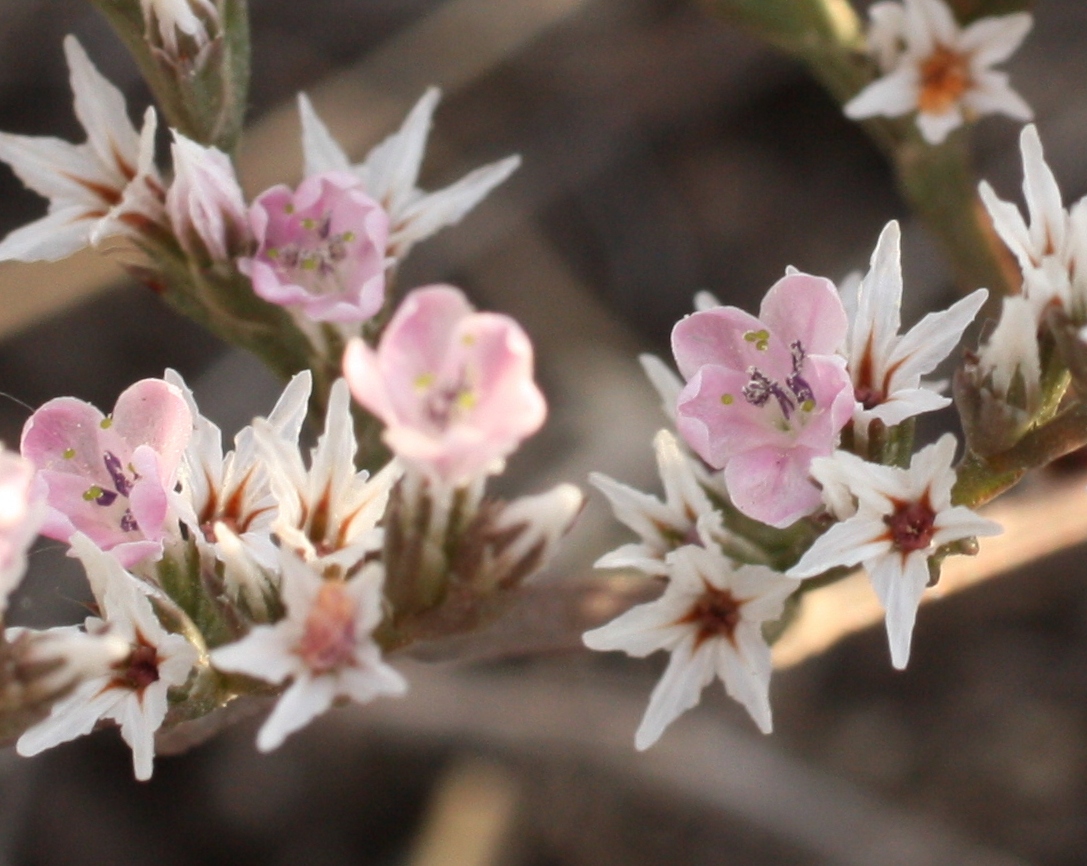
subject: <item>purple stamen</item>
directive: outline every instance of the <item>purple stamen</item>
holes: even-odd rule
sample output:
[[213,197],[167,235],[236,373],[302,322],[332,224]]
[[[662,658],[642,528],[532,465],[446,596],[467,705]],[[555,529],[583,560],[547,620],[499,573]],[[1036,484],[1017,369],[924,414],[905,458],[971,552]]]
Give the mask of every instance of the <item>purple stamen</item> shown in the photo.
[[802,405],[810,401],[814,406],[815,400],[812,388],[800,374],[803,363],[806,355],[800,342],[796,341],[791,344],[792,360],[792,373],[786,378],[786,385],[795,396],[798,403]]
[[138,531],[139,527],[137,521],[132,513],[131,509],[126,509],[121,518],[120,525],[121,529],[126,532],[133,531]]
[[790,398],[776,381],[772,380],[755,367],[751,367],[748,371],[751,378],[748,384],[744,386],[742,393],[748,402],[758,407],[765,406],[772,395],[778,402],[785,419],[788,421],[795,406]]
[[124,474],[121,462],[112,452],[105,452],[104,457],[104,464],[113,481],[118,493],[126,497],[130,495],[132,487],[132,483]]
[[95,499],[96,504],[100,506],[107,507],[113,504],[113,502],[117,499],[118,493],[110,490],[103,490]]

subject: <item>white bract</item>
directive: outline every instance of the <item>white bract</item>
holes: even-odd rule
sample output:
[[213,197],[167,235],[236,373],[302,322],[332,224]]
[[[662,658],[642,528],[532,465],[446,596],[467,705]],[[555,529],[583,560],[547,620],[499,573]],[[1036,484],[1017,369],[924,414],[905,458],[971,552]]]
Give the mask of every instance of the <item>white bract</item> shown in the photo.
[[735,566],[715,547],[684,546],[667,555],[669,581],[662,596],[654,602],[634,607],[603,627],[584,633],[583,642],[593,650],[621,650],[632,656],[643,657],[663,648],[672,654],[667,669],[651,695],[649,706],[634,739],[639,751],[653,745],[672,721],[699,702],[702,689],[716,677],[722,680],[728,694],[744,706],[764,734],[772,730],[768,692],[771,669],[770,650],[762,635],[761,623],[779,618],[785,599],[795,591],[798,583],[763,566]]
[[929,560],[943,544],[1001,533],[998,523],[981,517],[963,506],[951,506],[951,490],[956,478],[952,463],[957,444],[953,434],[945,434],[939,441],[915,453],[908,469],[877,465],[840,450],[830,457],[812,460],[812,476],[824,486],[824,495],[832,511],[844,519],[818,538],[788,574],[796,578],[812,578],[834,568],[863,565],[886,612],[886,625],[894,667],[902,669],[908,662],[912,632],[921,596],[930,582]]
[[982,18],[964,28],[958,25],[950,8],[941,0],[905,0],[898,11],[889,2],[874,5],[872,27],[869,33],[869,46],[885,74],[864,88],[845,107],[845,114],[854,120],[879,116],[896,117],[917,111],[917,124],[926,142],[939,145],[954,128],[981,115],[999,112],[1019,120],[1029,120],[1034,115],[1028,104],[1009,86],[1007,75],[991,68],[1013,54],[1032,25],[1032,17],[1027,13]]
[[153,770],[154,734],[166,717],[168,688],[185,684],[200,655],[195,647],[183,636],[166,632],[156,616],[144,586],[122,568],[115,558],[103,552],[82,534],[71,537],[72,553],[82,561],[103,618],[90,617],[85,624],[88,634],[120,636],[128,645],[126,657],[114,663],[105,674],[82,681],[71,694],[54,705],[49,716],[26,731],[17,742],[17,752],[27,757],[90,732],[100,719],[114,720],[120,727],[122,737],[132,749],[135,775],[138,780],[149,779]]
[[89,139],[84,144],[73,144],[50,137],[35,137],[0,133],[0,160],[7,162],[25,185],[51,200],[47,216],[11,232],[0,244],[0,260],[56,261],[90,244],[96,245],[110,236],[138,236],[151,223],[163,224],[163,185],[154,164],[155,111],[148,107],[141,132],[137,132],[128,117],[123,94],[99,73],[74,37],[68,36],[64,43],[74,97],[74,110]]
[[389,217],[388,256],[398,261],[403,259],[412,245],[459,221],[520,165],[520,156],[512,156],[476,169],[458,181],[438,191],[427,193],[416,186],[434,111],[440,98],[440,91],[431,87],[413,108],[399,130],[370,151],[364,162],[352,165],[347,155],[331,135],[304,94],[299,94],[305,173],[307,177],[327,172],[352,172],[362,180],[365,192],[383,206]]
[[921,382],[921,376],[931,373],[957,345],[965,329],[973,320],[989,295],[985,289],[977,290],[945,311],[930,313],[905,334],[900,334],[900,313],[903,285],[900,257],[900,231],[897,221],[890,221],[882,232],[872,255],[870,269],[862,280],[844,283],[840,293],[850,321],[845,352],[855,393],[854,430],[863,440],[872,421],[877,419],[890,428],[915,415],[943,408],[952,402]]
[[400,696],[408,686],[399,673],[385,663],[371,633],[381,620],[383,570],[374,562],[348,581],[326,580],[288,551],[282,551],[282,594],[287,616],[274,625],[256,626],[242,641],[215,649],[211,654],[212,665],[224,671],[244,674],[276,684],[293,680],[258,733],[257,746],[262,752],[276,749],[285,738],[328,710],[336,698],[347,698],[362,704],[382,695]]

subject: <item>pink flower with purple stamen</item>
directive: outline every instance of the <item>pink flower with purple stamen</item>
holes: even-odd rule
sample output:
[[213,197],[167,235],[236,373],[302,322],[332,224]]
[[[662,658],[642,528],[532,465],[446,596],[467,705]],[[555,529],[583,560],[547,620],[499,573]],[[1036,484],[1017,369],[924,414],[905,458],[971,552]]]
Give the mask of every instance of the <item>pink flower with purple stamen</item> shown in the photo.
[[736,307],[719,307],[698,312],[677,323],[672,335],[673,348],[679,369],[687,382],[677,401],[677,428],[690,447],[710,465],[722,470],[733,504],[746,515],[776,527],[784,527],[819,507],[822,497],[808,475],[813,457],[829,455],[835,449],[840,431],[853,414],[853,391],[843,358],[837,354],[847,332],[847,318],[837,291],[829,280],[795,272],[778,281],[765,296],[758,319]]
[[33,463],[46,487],[47,514],[41,534],[67,542],[76,531],[85,533],[99,548],[111,552],[126,568],[161,554],[168,513],[168,492],[173,489],[178,466],[193,429],[192,415],[180,390],[162,380],[148,379],[135,383],[120,395],[111,416],[104,416],[97,408],[80,400],[64,396],[47,402],[30,417],[23,431],[21,451]]
[[388,235],[388,218],[381,205],[367,195],[358,177],[342,172],[330,172],[306,178],[293,193],[286,185],[275,186],[259,196],[250,208],[249,223],[258,246],[255,256],[238,262],[242,271],[251,277],[255,294],[274,304],[298,308],[307,317],[315,321],[358,322],[367,320],[383,307],[385,287],[385,254]]
[[396,455],[441,483],[459,486],[497,469],[505,457],[543,424],[547,404],[533,380],[533,350],[527,335],[513,319],[500,314],[474,311],[461,292],[449,286],[432,286],[410,292],[392,318],[375,352],[360,339],[351,340],[344,358],[345,377],[356,400],[387,424],[384,439]]

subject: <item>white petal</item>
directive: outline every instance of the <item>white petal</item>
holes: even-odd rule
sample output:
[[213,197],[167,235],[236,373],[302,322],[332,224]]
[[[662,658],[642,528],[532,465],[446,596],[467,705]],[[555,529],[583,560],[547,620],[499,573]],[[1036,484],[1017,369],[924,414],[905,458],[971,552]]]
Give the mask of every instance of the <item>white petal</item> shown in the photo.
[[889,360],[889,366],[894,369],[891,379],[891,391],[896,390],[900,387],[916,387],[920,377],[931,372],[958,344],[964,331],[974,319],[988,297],[987,289],[978,289],[946,310],[929,313],[899,340]]
[[1032,265],[1033,245],[1028,227],[1018,207],[999,198],[986,180],[979,183],[979,194],[992,220],[994,229],[1015,256],[1021,267]]
[[877,116],[896,117],[915,110],[918,104],[918,86],[916,69],[908,65],[904,65],[895,71],[869,84],[844,106],[844,112],[847,117],[856,120]]
[[335,697],[335,686],[332,676],[322,676],[314,678],[304,675],[291,685],[278,701],[274,709],[258,733],[257,746],[260,751],[267,752],[275,749],[291,734],[308,724],[311,720],[327,711]]
[[395,216],[410,203],[415,194],[415,186],[424,153],[434,111],[440,98],[440,90],[432,87],[427,90],[410,112],[399,130],[372,149],[360,169],[370,195],[382,203],[390,214]]
[[68,257],[88,245],[94,222],[85,206],[77,205],[57,210],[40,219],[16,229],[9,233],[0,244],[0,261],[21,261],[25,262],[56,261]]
[[1004,528],[997,522],[981,517],[969,509],[962,506],[956,506],[938,513],[935,522],[936,531],[933,537],[933,544],[938,546],[956,540],[979,536],[993,536],[1002,534]]
[[110,678],[100,678],[82,683],[71,695],[54,705],[49,716],[29,729],[20,736],[16,746],[18,754],[28,757],[91,732],[97,722],[128,694],[127,690],[110,688]]
[[1067,219],[1058,185],[1052,172],[1045,161],[1043,148],[1036,127],[1032,124],[1025,127],[1020,136],[1024,175],[1023,188],[1030,218],[1030,234],[1034,251],[1039,261],[1049,246],[1059,251],[1064,245],[1064,235]]
[[664,362],[656,356],[649,354],[641,354],[639,360],[647,377],[661,398],[663,410],[666,416],[674,422],[676,418],[676,408],[683,383],[677,374]]
[[689,610],[689,602],[678,604],[670,602],[662,608],[660,603],[664,598],[655,602],[636,606],[605,625],[583,634],[582,640],[589,649],[601,651],[621,650],[634,657],[644,657],[660,649],[670,649],[691,632],[690,627],[676,624]]
[[786,572],[792,578],[809,578],[819,575],[832,568],[854,566],[865,560],[884,553],[890,548],[890,542],[884,538],[887,528],[880,516],[862,512],[856,516],[835,525],[817,539],[796,564]]
[[65,210],[76,204],[84,205],[86,210],[105,211],[108,202],[93,190],[96,185],[118,193],[124,184],[104,172],[91,149],[86,144],[76,145],[51,137],[26,136],[0,132],[0,160],[9,164],[16,175],[26,186],[44,196],[57,200]]
[[867,423],[878,418],[888,427],[894,426],[911,417],[929,412],[940,410],[951,404],[951,400],[927,388],[908,388],[892,392],[887,400],[871,409],[858,412],[855,416]]
[[256,626],[240,641],[211,650],[210,657],[212,665],[222,671],[243,674],[277,684],[299,670],[300,666],[296,656],[291,652],[291,642],[284,626],[280,624],[275,626],[265,625]]
[[441,229],[456,224],[498,185],[504,181],[521,163],[520,157],[515,155],[474,170],[460,180],[441,190],[424,195],[397,211],[392,212],[394,226],[390,239],[390,246],[396,249],[400,256],[413,244],[431,236]]
[[328,172],[350,171],[350,160],[332,136],[326,126],[319,118],[307,96],[303,93],[298,93],[298,102],[302,133],[302,143],[304,162],[304,173],[306,177]]
[[713,678],[715,672],[712,641],[707,641],[697,650],[693,650],[693,636],[673,650],[669,664],[653,691],[644,717],[635,735],[635,745],[638,750],[645,750],[655,743],[668,725],[684,712],[699,703],[702,690]]
[[340,672],[339,691],[357,703],[364,704],[380,696],[400,696],[406,693],[408,685],[403,676],[392,667],[378,660],[376,664],[369,664],[362,668],[349,667]]
[[115,707],[111,715],[120,725],[122,737],[132,750],[133,755],[134,773],[137,780],[144,781],[150,779],[153,771],[154,747],[154,733],[161,725],[167,710],[166,687],[156,688],[156,683],[144,690],[142,698],[133,692]]
[[1032,15],[1022,12],[1005,15],[984,17],[978,20],[963,30],[959,40],[959,48],[971,53],[973,63],[980,66],[991,66],[1005,60],[1015,52],[1033,25]]
[[748,623],[741,623],[734,635],[737,644],[735,648],[722,639],[715,640],[716,670],[723,681],[728,695],[745,707],[762,732],[768,734],[772,731],[772,719],[768,693],[771,662],[769,648],[761,636],[758,626]]
[[888,555],[866,562],[865,566],[875,591],[886,611],[886,625],[893,666],[898,669],[904,669],[908,663],[912,633],[919,604],[929,579],[927,557],[919,551],[904,557],[898,552],[894,551]]
[[122,189],[129,178],[137,172],[141,141],[128,116],[124,98],[120,91],[99,73],[75,38],[69,35],[64,42],[64,48],[71,74],[71,84],[74,95],[74,112],[88,133],[88,143],[95,153],[101,166],[113,176],[118,189]]
[[987,71],[975,77],[974,86],[962,96],[963,106],[978,115],[993,114],[1003,114],[1017,120],[1028,121],[1034,118],[1033,108],[1015,91],[1011,88],[1007,74],[1002,72]]
[[916,121],[923,138],[931,145],[940,145],[951,131],[962,125],[963,121],[960,109],[956,106],[940,114],[933,114],[926,112],[919,113]]

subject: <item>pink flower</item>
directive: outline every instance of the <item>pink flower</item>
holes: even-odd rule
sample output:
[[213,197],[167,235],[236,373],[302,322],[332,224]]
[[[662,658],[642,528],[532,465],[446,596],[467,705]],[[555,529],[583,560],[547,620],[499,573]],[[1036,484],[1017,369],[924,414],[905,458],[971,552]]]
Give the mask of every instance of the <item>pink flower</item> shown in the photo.
[[121,394],[110,417],[82,400],[66,397],[51,400],[32,414],[23,431],[21,451],[33,463],[46,487],[47,512],[42,534],[67,542],[76,531],[83,532],[102,549],[111,552],[125,568],[161,553],[168,511],[167,496],[174,486],[177,467],[193,429],[192,415],[179,389],[161,380],[148,379],[137,382]]
[[249,223],[259,247],[253,258],[240,260],[239,266],[252,280],[255,293],[271,303],[300,308],[303,314],[314,321],[355,322],[367,320],[379,311],[384,301],[385,275],[385,254],[388,232],[388,218],[381,206],[366,194],[359,179],[344,172],[331,172],[306,178],[294,192],[282,184],[261,193],[249,210]]
[[746,515],[776,527],[784,527],[819,507],[822,499],[808,472],[812,457],[829,455],[834,449],[840,431],[853,414],[853,389],[842,358],[836,354],[847,332],[847,317],[834,285],[826,279],[793,272],[777,282],[767,293],[757,318],[735,307],[719,307],[698,312],[677,323],[672,335],[673,348],[679,370],[688,381],[677,401],[677,427],[682,437],[709,465],[722,470],[733,503]]
[[34,467],[30,462],[0,446],[0,618],[5,611],[9,594],[18,584],[25,570],[27,549],[37,535],[42,521],[44,507],[43,492],[34,482]]
[[390,322],[375,353],[360,339],[351,340],[344,358],[345,377],[356,400],[388,425],[383,438],[396,455],[434,479],[457,487],[483,474],[495,471],[496,465],[542,425],[546,414],[545,400],[533,381],[533,353],[530,341],[518,324],[505,315],[475,312],[459,290],[446,286],[431,286],[410,292]]

